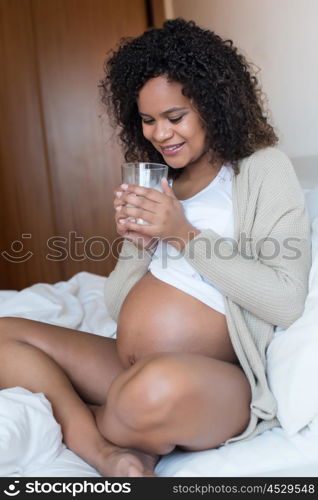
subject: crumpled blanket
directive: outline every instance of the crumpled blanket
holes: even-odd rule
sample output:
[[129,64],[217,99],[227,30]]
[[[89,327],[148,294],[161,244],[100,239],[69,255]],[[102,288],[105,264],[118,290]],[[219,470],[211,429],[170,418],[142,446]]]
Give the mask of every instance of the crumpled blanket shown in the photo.
[[[56,283],[52,285],[39,283],[19,291],[10,290],[0,291],[0,317],[11,316],[26,318],[106,336],[114,336],[117,324],[108,316],[103,297],[105,278],[91,273],[82,272],[75,275],[69,280]],[[62,442],[61,427],[56,421],[52,413],[51,404],[42,393],[35,394],[21,387],[0,390],[0,477],[32,475],[32,472],[48,466],[61,454],[66,447]]]

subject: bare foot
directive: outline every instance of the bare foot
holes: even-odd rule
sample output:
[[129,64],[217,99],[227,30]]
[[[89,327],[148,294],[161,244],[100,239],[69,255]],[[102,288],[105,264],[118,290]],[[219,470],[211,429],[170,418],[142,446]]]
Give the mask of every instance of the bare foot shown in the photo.
[[[100,473],[105,477],[157,477],[154,471],[155,466],[161,456],[148,454],[138,450],[126,448],[121,448],[111,444],[105,440],[105,448],[101,450],[99,457],[96,457],[97,462],[95,466]],[[87,406],[89,407],[95,418],[98,406],[89,404]]]
[[109,449],[109,445],[107,445],[98,460],[99,464],[97,468],[102,475],[106,477],[156,477],[154,470],[155,466],[158,461],[159,457],[157,456],[144,453],[137,450],[115,447],[111,450]]

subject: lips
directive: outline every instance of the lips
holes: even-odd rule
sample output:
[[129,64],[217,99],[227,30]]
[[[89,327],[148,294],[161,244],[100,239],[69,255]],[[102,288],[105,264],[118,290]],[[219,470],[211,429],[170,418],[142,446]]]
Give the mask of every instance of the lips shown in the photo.
[[183,146],[186,143],[184,142],[176,144],[173,145],[161,146],[161,150],[163,154],[174,154],[180,151]]

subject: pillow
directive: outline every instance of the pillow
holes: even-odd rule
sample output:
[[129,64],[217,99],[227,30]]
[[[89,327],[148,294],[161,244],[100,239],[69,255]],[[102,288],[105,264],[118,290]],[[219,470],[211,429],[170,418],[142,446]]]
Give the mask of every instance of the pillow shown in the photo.
[[267,350],[267,374],[270,387],[277,401],[278,409],[277,416],[283,429],[290,435],[297,433],[300,429],[309,424],[318,413],[318,393],[316,384],[318,379],[318,250],[318,216],[312,220],[312,264],[309,277],[309,292],[306,299],[303,315],[287,329],[277,332]]
[[53,416],[51,404],[42,393],[34,393],[21,387],[15,387],[7,389],[0,390],[0,476],[28,476],[30,471],[36,471],[45,465],[53,462],[60,454],[65,447],[62,441],[61,427]]

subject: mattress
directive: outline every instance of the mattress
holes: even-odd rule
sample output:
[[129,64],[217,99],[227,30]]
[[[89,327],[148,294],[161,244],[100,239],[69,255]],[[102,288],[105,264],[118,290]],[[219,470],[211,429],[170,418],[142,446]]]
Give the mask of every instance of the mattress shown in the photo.
[[[63,442],[60,426],[53,417],[51,405],[42,393],[35,394],[20,387],[0,390],[0,477],[100,477],[98,472],[67,448]],[[294,476],[318,477],[318,424],[314,421],[293,436],[288,436],[281,427],[275,428],[247,441],[228,444],[217,449],[196,452],[174,451],[160,460],[156,468],[156,473],[163,477],[195,477]],[[82,272],[73,276],[70,280],[57,283],[53,285],[38,283],[19,292],[12,290],[0,291],[0,316],[17,316],[107,336],[115,336],[116,325],[107,312],[103,298],[104,287],[106,278],[90,273]]]

